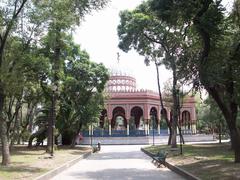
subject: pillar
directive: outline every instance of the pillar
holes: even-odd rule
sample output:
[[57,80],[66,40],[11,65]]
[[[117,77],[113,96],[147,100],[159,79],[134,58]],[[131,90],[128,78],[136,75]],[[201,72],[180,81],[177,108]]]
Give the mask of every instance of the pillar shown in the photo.
[[129,137],[129,120],[127,123],[127,134]]
[[147,130],[147,131],[148,136],[150,132],[150,121],[148,119]]
[[144,121],[144,127],[145,135],[147,135],[147,123],[148,122]]
[[185,125],[183,123],[182,130],[183,134],[185,134]]
[[94,131],[93,125],[91,125],[91,135],[93,135],[93,131]]
[[193,129],[192,130],[193,134],[196,134],[197,132],[196,128],[196,124],[193,124],[192,127]]
[[111,123],[109,123],[109,136],[111,136]]
[[89,127],[89,136],[93,135],[90,133],[92,133],[91,126],[90,124]]
[[158,124],[158,133],[160,136],[160,121]]

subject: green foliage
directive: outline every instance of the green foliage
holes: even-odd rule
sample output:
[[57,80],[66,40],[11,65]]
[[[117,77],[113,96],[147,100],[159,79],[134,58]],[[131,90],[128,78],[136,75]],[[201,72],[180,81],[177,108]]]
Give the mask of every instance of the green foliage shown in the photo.
[[234,6],[230,14],[226,13],[220,1],[213,1],[209,0],[199,1],[190,0],[182,1],[160,0],[150,0],[150,6],[154,14],[162,21],[173,28],[183,25],[187,27],[185,33],[185,37],[179,64],[181,76],[184,80],[194,82],[194,86],[198,88],[202,85],[207,90],[217,103],[227,122],[229,127],[235,126],[239,107],[239,74],[240,70],[239,57],[240,50],[239,45],[239,7],[239,1],[234,1]]
[[109,77],[108,70],[102,65],[104,64],[99,64],[89,61],[89,55],[84,51],[80,50],[80,48],[75,45],[68,49],[69,51],[67,52],[69,60],[66,62],[65,71],[65,77],[63,83],[63,88],[62,92],[60,96],[60,107],[58,117],[57,126],[60,132],[68,136],[71,140],[78,134],[82,127],[92,122],[96,122],[99,117],[104,105],[104,97],[103,92],[105,84]]
[[[154,62],[158,73],[158,65],[164,64],[166,68],[172,70],[173,76],[172,90],[173,108],[173,123],[171,124],[167,122],[170,129],[170,140],[172,136],[172,147],[176,146],[177,122],[178,115],[177,104],[177,81],[179,80],[178,73],[179,60],[182,55],[184,44],[185,32],[186,24],[173,24],[168,22],[170,21],[165,21],[165,15],[169,15],[166,9],[166,14],[161,14],[164,16],[162,19],[158,17],[158,14],[154,13],[151,7],[151,1],[145,1],[134,10],[130,11],[124,11],[120,13],[121,22],[118,28],[118,33],[120,41],[119,46],[122,50],[127,52],[132,48],[136,50],[139,54],[145,56],[145,62],[148,66],[150,61]],[[172,1],[161,1],[160,5],[168,9],[172,6]],[[159,76],[158,79],[159,95],[162,100],[160,89],[159,80]],[[175,16],[170,16],[172,23],[176,18]],[[161,101],[161,105],[163,109],[163,104]]]
[[219,108],[216,104],[213,99],[208,97],[203,104],[199,107],[198,118],[198,128],[201,132],[210,133],[215,132],[219,133],[221,131],[220,133],[222,134],[227,134],[229,133],[227,129],[227,125],[225,120],[224,122],[224,118]]
[[119,46],[122,50],[126,52],[130,50],[132,48],[136,50],[140,55],[149,56],[153,56],[153,54],[155,58],[163,57],[163,52],[162,52],[159,43],[158,42],[162,40],[165,32],[166,32],[164,28],[164,24],[162,24],[153,17],[148,9],[147,4],[143,3],[133,11],[122,11],[120,14],[121,22],[120,20],[120,25],[118,27],[118,35],[120,39]]

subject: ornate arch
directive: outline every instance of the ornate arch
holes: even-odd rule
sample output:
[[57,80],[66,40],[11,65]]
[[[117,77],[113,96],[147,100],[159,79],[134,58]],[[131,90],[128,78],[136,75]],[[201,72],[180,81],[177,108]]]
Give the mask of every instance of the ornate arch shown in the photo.
[[112,118],[113,116],[111,123],[111,127],[113,128],[117,128],[114,126],[118,125],[116,123],[116,118],[120,116],[121,117],[124,119],[124,127],[127,128],[127,127],[126,112],[124,108],[120,106],[118,106],[114,108],[112,112]]
[[[138,106],[135,106],[131,108],[130,114],[133,119],[132,119],[130,123],[129,121],[130,125],[130,129],[138,129],[140,124],[140,120],[143,115],[143,110],[142,108]],[[134,128],[133,126],[134,124]]]
[[191,129],[191,113],[189,111],[185,110],[182,112],[182,121],[181,122],[182,126],[183,126],[188,129]]

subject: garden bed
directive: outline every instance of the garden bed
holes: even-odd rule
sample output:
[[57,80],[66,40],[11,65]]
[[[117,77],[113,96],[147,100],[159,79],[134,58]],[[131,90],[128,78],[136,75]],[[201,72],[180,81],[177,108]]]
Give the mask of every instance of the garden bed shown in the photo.
[[156,153],[161,149],[168,152],[168,157],[166,161],[189,172],[199,178],[204,179],[240,179],[240,164],[235,164],[234,161],[233,151],[229,149],[231,148],[229,143],[222,144],[207,144],[185,145],[183,147],[183,155],[180,155],[179,151],[171,151],[171,148],[167,146],[154,146],[143,148],[152,153]]
[[91,151],[91,148],[83,147],[81,147],[71,148],[67,146],[62,146],[57,148],[59,149],[54,152],[54,156],[52,159],[49,154],[45,152],[45,148],[41,147],[36,148],[34,147],[30,149],[25,146],[15,146],[12,148],[11,155],[11,163],[10,165],[6,167],[0,166],[0,178],[1,180],[10,179],[33,179],[47,172],[60,166],[65,163],[78,157],[82,154],[86,153]]

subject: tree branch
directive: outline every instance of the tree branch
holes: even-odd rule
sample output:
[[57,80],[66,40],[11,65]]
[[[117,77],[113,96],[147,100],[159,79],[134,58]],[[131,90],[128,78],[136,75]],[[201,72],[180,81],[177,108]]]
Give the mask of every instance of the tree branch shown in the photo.
[[166,52],[168,52],[168,49],[163,42],[150,37],[145,33],[143,33],[144,37],[151,41],[152,42],[156,43],[161,45],[165,51]]
[[25,4],[27,1],[28,0],[23,0],[23,1],[20,6],[18,10],[17,9],[17,4],[18,0],[16,0],[14,4],[15,4],[14,7],[13,15],[10,21],[6,26],[7,26],[6,29],[5,33],[3,33],[3,35],[1,37],[0,53],[0,68],[2,64],[3,54],[4,49],[6,42],[6,41],[11,30],[14,23],[14,22],[23,8]]
[[196,15],[193,20],[193,22],[199,32],[200,36],[202,37],[203,43],[203,48],[201,58],[200,56],[201,65],[204,65],[206,63],[210,50],[210,36],[209,34],[202,25],[201,20],[201,18],[208,9],[211,3],[211,0],[206,0],[202,3],[203,5],[201,9],[200,9]]

